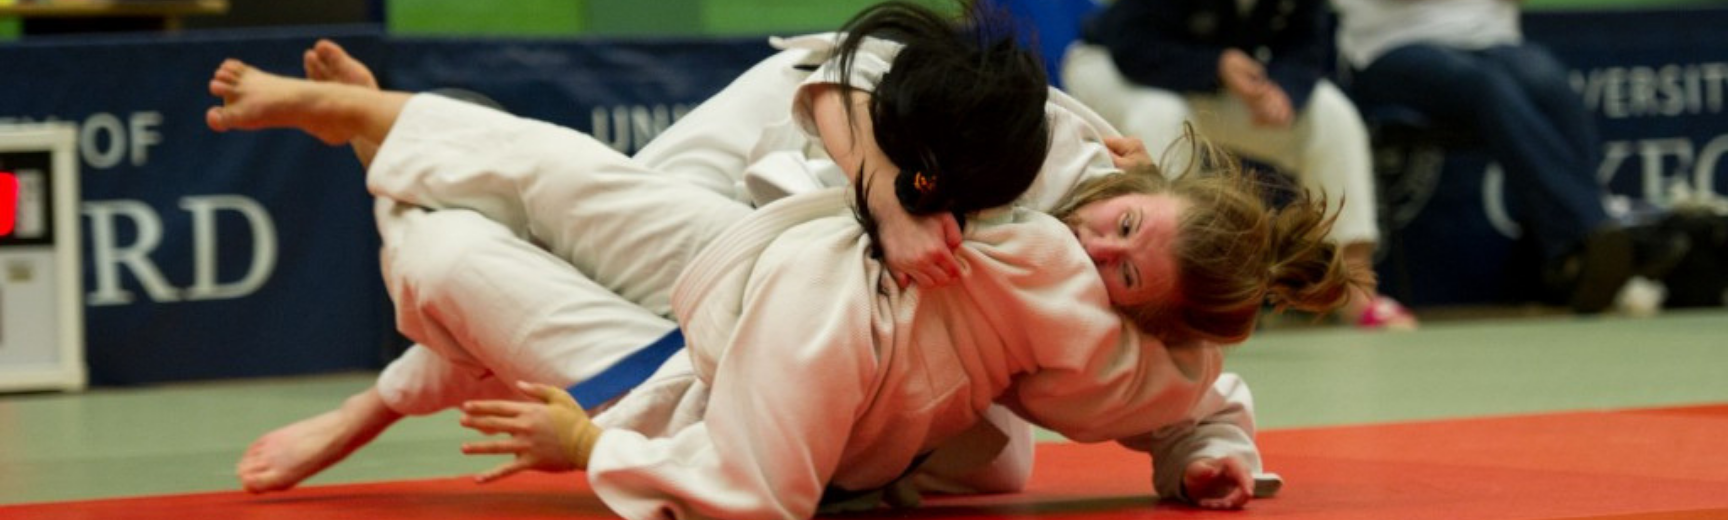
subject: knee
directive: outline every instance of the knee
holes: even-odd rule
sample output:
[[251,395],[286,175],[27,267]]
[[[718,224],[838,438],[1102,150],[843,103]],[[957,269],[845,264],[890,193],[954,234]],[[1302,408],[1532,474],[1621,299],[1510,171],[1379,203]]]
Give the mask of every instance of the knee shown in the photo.
[[1121,123],[1124,134],[1142,139],[1148,150],[1157,154],[1182,135],[1182,125],[1192,119],[1192,111],[1187,101],[1175,92],[1151,89],[1140,89],[1122,105]]
[[463,210],[443,210],[426,212],[402,223],[392,240],[386,242],[381,260],[384,276],[393,296],[399,297],[414,294],[424,298],[429,291],[439,291],[452,286],[450,282],[474,256],[475,252],[485,249],[494,241],[510,237],[508,230],[476,213]]
[[1336,142],[1366,142],[1368,138],[1365,122],[1355,104],[1340,90],[1327,83],[1321,83],[1315,88],[1304,110],[1306,115],[1316,123],[1312,133]]

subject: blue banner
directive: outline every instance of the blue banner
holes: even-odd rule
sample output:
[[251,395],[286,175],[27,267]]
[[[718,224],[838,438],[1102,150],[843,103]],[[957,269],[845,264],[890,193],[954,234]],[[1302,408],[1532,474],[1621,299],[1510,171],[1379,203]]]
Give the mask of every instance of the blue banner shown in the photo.
[[115,384],[308,373],[379,367],[401,348],[378,271],[378,242],[360,167],[348,148],[328,146],[291,129],[217,134],[204,126],[205,109],[220,102],[206,91],[211,72],[229,56],[279,74],[301,75],[301,54],[319,37],[332,37],[378,73],[386,88],[414,91],[459,87],[490,97],[515,113],[590,131],[625,152],[632,152],[685,112],[772,51],[765,39],[629,41],[424,39],[388,40],[373,29],[315,28],[290,31],[191,33],[173,37],[36,38],[0,47],[0,63],[9,80],[0,83],[0,124],[60,120],[78,125],[82,189],[83,277],[91,383]]
[[453,88],[476,92],[494,100],[513,113],[585,131],[622,152],[631,154],[685,113],[774,51],[763,37],[717,39],[580,40],[568,39],[393,39],[387,86],[395,90],[422,91]]
[[[292,131],[216,134],[204,126],[204,109],[220,102],[206,91],[212,70],[227,57],[237,57],[270,70],[299,75],[301,53],[314,39],[306,36],[251,33],[192,35],[178,37],[40,38],[0,46],[0,61],[9,80],[0,83],[0,122],[62,121],[77,124],[82,192],[82,255],[88,367],[94,384],[123,384],[173,380],[289,374],[379,366],[381,345],[390,337],[390,321],[377,268],[377,242],[361,171],[352,154]],[[382,41],[376,34],[329,31],[362,59],[381,59]]]
[[[489,97],[511,112],[587,131],[625,153],[633,152],[694,106],[771,52],[764,38],[681,40],[464,39],[390,39],[371,29],[313,28],[290,31],[190,33],[169,37],[39,37],[0,46],[0,123],[54,120],[77,124],[82,187],[81,221],[88,363],[93,384],[114,384],[307,373],[380,367],[400,346],[378,272],[378,243],[360,167],[350,151],[289,130],[216,134],[203,124],[210,73],[224,58],[236,57],[273,72],[299,75],[301,53],[319,37],[332,37],[377,71],[385,87],[400,90],[464,89]],[[1728,23],[1728,10],[1643,13],[1537,13],[1525,19],[1530,39],[1545,43],[1573,68],[1574,81],[1601,125],[1606,156],[1600,172],[1611,189],[1636,201],[1660,203],[1681,187],[1720,193],[1725,185],[1728,120],[1722,117],[1728,71],[1728,48],[1711,35]],[[1380,266],[1387,288],[1417,304],[1472,303],[1525,299],[1529,272],[1520,267],[1513,208],[1504,208],[1490,163],[1479,154],[1453,154],[1399,232],[1399,244]]]

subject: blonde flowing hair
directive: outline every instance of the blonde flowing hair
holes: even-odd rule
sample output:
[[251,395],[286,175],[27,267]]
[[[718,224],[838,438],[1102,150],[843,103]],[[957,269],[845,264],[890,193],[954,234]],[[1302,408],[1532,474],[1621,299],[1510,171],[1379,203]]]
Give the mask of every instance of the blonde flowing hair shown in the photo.
[[1290,308],[1321,313],[1345,304],[1351,287],[1368,288],[1375,284],[1371,270],[1344,262],[1338,246],[1325,238],[1338,214],[1328,214],[1324,195],[1316,197],[1304,189],[1297,189],[1288,203],[1275,209],[1267,202],[1268,186],[1244,168],[1236,158],[1195,135],[1191,126],[1173,146],[1190,146],[1191,158],[1178,177],[1168,179],[1158,165],[1149,165],[1085,182],[1055,214],[1066,221],[1076,210],[1088,204],[1127,194],[1168,194],[1189,202],[1179,219],[1174,249],[1177,277],[1169,298],[1118,308],[1143,330],[1176,345],[1199,339],[1233,344],[1246,339],[1255,327],[1260,310],[1268,304],[1280,310]]

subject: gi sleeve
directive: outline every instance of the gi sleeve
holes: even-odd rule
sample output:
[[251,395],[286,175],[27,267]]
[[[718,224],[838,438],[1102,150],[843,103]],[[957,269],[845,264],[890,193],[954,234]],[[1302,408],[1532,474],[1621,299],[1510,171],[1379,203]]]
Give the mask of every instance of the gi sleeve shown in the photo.
[[1046,106],[1046,113],[1051,134],[1051,144],[1046,159],[1032,185],[1017,200],[1017,204],[1038,211],[1048,213],[1057,210],[1079,185],[1088,180],[1119,172],[1103,139],[1107,137],[1117,137],[1121,134],[1100,116],[1062,91],[1051,88]]
[[1218,376],[1223,355],[1215,344],[1169,348],[1156,338],[1138,331],[1131,323],[1120,319],[1122,331],[1109,346],[1081,348],[1084,338],[1076,337],[1068,346],[1087,355],[1066,366],[1050,364],[1037,373],[1022,377],[1013,384],[1007,404],[1035,423],[1080,442],[1098,442],[1123,438],[1156,430],[1185,419]]
[[1197,459],[1234,457],[1244,461],[1253,475],[1262,474],[1262,462],[1254,438],[1255,431],[1252,397],[1246,384],[1235,374],[1222,374],[1198,405],[1193,409],[1188,419],[1152,432],[1118,440],[1125,447],[1152,454],[1154,488],[1160,497],[1189,501],[1182,488],[1183,476],[1188,465]]
[[[892,67],[892,63],[901,48],[901,44],[875,38],[868,38],[860,44],[848,74],[842,74],[839,58],[832,55],[844,35],[839,33],[830,33],[774,41],[775,47],[809,49],[812,60],[803,65],[815,68],[797,89],[793,99],[792,115],[795,121],[811,142],[821,143],[810,105],[810,97],[818,87],[846,84],[864,92],[874,92],[877,85]],[[861,113],[858,117],[869,117]]]

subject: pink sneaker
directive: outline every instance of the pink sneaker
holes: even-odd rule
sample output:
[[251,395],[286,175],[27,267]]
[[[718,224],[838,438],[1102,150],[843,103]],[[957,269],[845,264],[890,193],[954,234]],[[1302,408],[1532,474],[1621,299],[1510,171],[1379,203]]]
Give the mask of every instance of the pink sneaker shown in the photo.
[[1356,321],[1356,326],[1361,329],[1384,330],[1413,330],[1417,328],[1417,320],[1415,315],[1393,298],[1377,294]]

